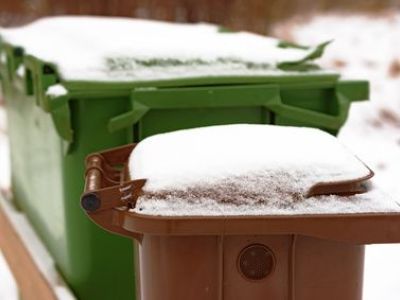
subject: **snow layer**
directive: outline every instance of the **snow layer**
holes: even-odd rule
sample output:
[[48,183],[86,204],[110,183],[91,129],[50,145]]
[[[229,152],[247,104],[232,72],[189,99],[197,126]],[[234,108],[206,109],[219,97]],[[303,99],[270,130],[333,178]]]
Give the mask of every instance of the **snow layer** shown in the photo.
[[9,267],[5,258],[1,252],[0,250],[0,283],[1,281],[0,288],[0,299],[11,300],[18,300],[19,298],[19,294],[17,284]]
[[[366,193],[349,196],[326,195],[306,198],[301,194],[297,194],[293,197],[280,193],[280,189],[271,193],[268,183],[263,182],[268,188],[263,189],[264,194],[248,193],[246,188],[243,189],[233,203],[220,201],[220,199],[216,199],[215,195],[220,196],[222,193],[227,202],[231,200],[229,192],[232,188],[238,189],[249,183],[245,181],[242,185],[238,182],[234,182],[233,186],[227,187],[222,186],[219,190],[213,190],[207,195],[203,195],[200,197],[195,193],[189,192],[178,195],[174,192],[170,193],[166,192],[163,198],[146,194],[138,199],[136,206],[132,211],[141,214],[167,216],[181,216],[185,215],[202,216],[225,216],[229,215],[254,216],[280,215],[335,214],[400,212],[400,202],[396,202],[387,194],[375,188]],[[262,184],[261,179],[258,184]]]
[[348,197],[332,196],[307,197],[308,190],[317,183],[341,181],[362,178],[369,174],[368,168],[349,152],[332,136],[317,129],[263,125],[244,125],[240,124],[199,128],[157,135],[143,140],[132,152],[129,163],[131,179],[147,178],[147,182],[143,189],[144,193],[138,200],[134,211],[144,214],[169,215],[255,215],[288,214],[355,213],[374,212],[400,211],[400,206],[388,196],[375,189],[365,194]]
[[363,300],[398,300],[400,293],[400,273],[399,269],[400,263],[400,245],[387,244],[385,245],[368,245],[366,249],[366,253],[364,273],[364,283]]
[[25,69],[24,65],[20,65],[17,70],[16,73],[19,77],[24,77],[25,75],[26,70]]
[[0,63],[5,64],[7,63],[7,57],[5,53],[3,51],[0,55]]
[[237,124],[233,125],[214,126],[183,130],[152,136],[142,141],[134,150],[130,158],[130,174],[133,179],[145,178],[149,179],[144,189],[150,192],[155,192],[167,189],[184,189],[190,186],[213,182],[233,177],[241,177],[252,174],[268,176],[272,173],[276,179],[281,179],[280,185],[284,184],[285,176],[289,175],[290,184],[295,184],[294,177],[301,177],[297,190],[308,191],[315,183],[348,180],[364,177],[370,174],[368,168],[343,147],[334,137],[318,129],[268,125]]
[[0,29],[0,34],[7,42],[23,47],[27,53],[58,66],[61,77],[66,80],[113,81],[151,80],[173,78],[207,76],[236,75],[260,75],[283,74],[277,68],[278,64],[285,62],[300,62],[313,59],[318,49],[313,49],[278,48],[279,40],[247,32],[229,33],[222,33],[217,26],[208,24],[186,25],[155,21],[120,18],[88,17],[75,17],[48,17],[18,28]]
[[65,87],[61,84],[56,84],[51,86],[47,89],[45,94],[51,98],[55,98],[61,96],[66,95],[68,92]]
[[10,167],[11,169],[9,158],[10,155],[9,150],[9,145],[8,136],[1,132],[1,129],[0,132],[0,154],[1,152],[0,161],[0,191],[4,190],[7,191],[10,187],[11,180],[10,177],[10,172],[11,174]]
[[9,143],[7,134],[6,117],[6,113],[4,107],[0,105],[0,191],[7,191],[10,187],[10,164],[9,155],[10,157],[9,148]]

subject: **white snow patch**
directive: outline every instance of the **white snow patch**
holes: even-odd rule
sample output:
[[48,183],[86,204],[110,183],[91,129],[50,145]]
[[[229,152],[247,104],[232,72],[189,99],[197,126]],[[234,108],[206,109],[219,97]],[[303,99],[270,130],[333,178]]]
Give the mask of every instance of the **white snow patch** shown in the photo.
[[50,254],[40,240],[36,233],[31,226],[29,222],[24,214],[15,210],[0,194],[0,205],[3,210],[12,224],[13,227],[17,232],[37,266],[54,290],[59,300],[73,300],[75,298],[66,285],[56,269],[55,263]]
[[7,130],[7,120],[6,111],[4,106],[0,105],[0,132],[6,132]]
[[132,153],[130,160],[130,172],[132,179],[144,178],[148,179],[145,189],[152,192],[168,189],[183,189],[190,186],[222,180],[230,177],[245,176],[249,174],[260,173],[287,174],[294,177],[298,174],[303,174],[301,190],[306,191],[317,183],[346,180],[364,177],[369,174],[368,168],[343,147],[334,137],[318,129],[268,125],[237,124],[233,125],[214,126],[183,130],[152,136],[139,143]]
[[7,56],[5,52],[2,52],[0,55],[0,61],[2,64],[6,64],[7,62]]
[[400,205],[395,201],[375,188],[367,193],[348,197],[330,195],[306,198],[308,190],[317,183],[350,180],[364,177],[369,174],[369,169],[348,151],[332,136],[318,129],[264,125],[239,125],[214,126],[173,132],[150,137],[139,143],[132,153],[129,162],[131,179],[148,179],[133,211],[144,214],[169,215],[254,215],[351,213],[400,212]]
[[10,187],[11,175],[10,177],[11,170],[10,161],[9,144],[8,137],[6,134],[7,127],[6,124],[6,115],[4,107],[0,106],[0,190],[8,190]]
[[363,298],[365,300],[378,300],[382,299],[387,300],[398,300],[400,293],[400,278],[399,274],[400,258],[400,245],[382,244],[384,245],[371,245],[366,248],[365,265],[364,273],[365,271]]
[[0,34],[5,41],[24,48],[26,54],[34,55],[42,60],[56,64],[62,78],[66,80],[111,81],[150,80],[187,77],[233,75],[261,75],[280,74],[276,65],[283,62],[297,62],[307,58],[317,49],[313,47],[308,49],[282,48],[278,47],[279,40],[247,32],[229,33],[220,33],[216,25],[204,24],[191,25],[123,18],[119,18],[64,16],[66,17],[48,17],[18,28],[0,29]]
[[17,69],[16,74],[20,77],[24,77],[25,75],[25,67],[24,65],[20,65]]
[[1,281],[0,288],[0,299],[11,300],[20,300],[17,284],[9,267],[5,258],[1,252],[0,250],[0,283]]
[[45,94],[51,98],[55,98],[61,96],[67,95],[68,91],[67,90],[62,84],[56,84],[51,86],[47,89]]

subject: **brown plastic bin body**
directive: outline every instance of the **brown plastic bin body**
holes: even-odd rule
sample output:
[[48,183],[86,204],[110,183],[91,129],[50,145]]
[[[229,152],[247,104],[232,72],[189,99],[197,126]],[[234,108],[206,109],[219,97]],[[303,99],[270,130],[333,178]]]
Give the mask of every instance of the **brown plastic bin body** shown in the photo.
[[[126,163],[134,144],[89,156],[87,161],[86,186],[81,202],[89,217],[100,226],[109,231],[133,238],[138,242],[138,260],[140,287],[140,300],[259,300],[362,300],[364,245],[375,243],[400,243],[400,213],[345,214],[260,216],[167,217],[138,214],[130,211],[141,191],[146,180],[129,181],[124,172],[116,171],[112,166]],[[372,173],[367,177],[348,182],[325,185],[321,190],[338,189],[342,194],[344,185],[354,192],[362,181],[371,177]]]
[[[262,235],[256,236],[248,235],[226,236],[162,236],[144,235],[139,249],[141,300],[182,300],[186,299],[197,300],[244,300],[248,299],[261,300],[267,299],[282,300],[309,300],[314,299],[339,300],[356,300],[362,298],[362,289],[364,246],[347,244],[302,236],[286,235]],[[253,246],[262,248],[265,244],[273,256],[273,262],[271,273],[264,278],[257,280],[248,279],[242,274],[238,261],[242,251]],[[250,266],[249,272],[261,272],[271,266],[261,263]],[[261,251],[255,255],[263,255]]]

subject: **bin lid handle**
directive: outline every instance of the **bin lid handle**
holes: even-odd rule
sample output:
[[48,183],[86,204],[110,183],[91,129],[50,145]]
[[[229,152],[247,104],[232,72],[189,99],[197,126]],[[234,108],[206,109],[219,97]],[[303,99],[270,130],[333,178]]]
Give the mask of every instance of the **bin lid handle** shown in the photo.
[[120,166],[125,163],[136,144],[132,144],[121,147],[102,152],[95,153],[87,157],[86,161],[85,184],[85,190],[81,198],[81,206],[92,221],[106,230],[115,233],[125,236],[133,237],[141,241],[142,234],[135,234],[124,229],[122,223],[122,212],[135,206],[136,202],[142,191],[142,189],[146,182],[146,179],[132,180],[127,181],[126,177],[128,173],[126,167],[121,170]]

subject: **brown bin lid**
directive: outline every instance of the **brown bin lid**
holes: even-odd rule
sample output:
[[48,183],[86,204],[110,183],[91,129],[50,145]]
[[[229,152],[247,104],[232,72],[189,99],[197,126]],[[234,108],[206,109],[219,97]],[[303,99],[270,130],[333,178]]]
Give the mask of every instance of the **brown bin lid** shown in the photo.
[[[374,213],[299,215],[232,216],[157,216],[140,214],[130,211],[139,196],[146,180],[136,180],[130,181],[127,177],[126,165],[130,154],[136,144],[126,146],[90,155],[87,159],[86,181],[85,192],[82,197],[82,205],[88,215],[94,222],[108,231],[140,240],[144,234],[157,235],[258,235],[275,234],[295,234],[348,242],[357,244],[380,243],[400,243],[400,213]],[[311,188],[308,195],[330,194],[353,194],[365,191],[364,183],[374,175],[371,170],[367,176],[352,180],[333,182],[321,182]],[[115,165],[125,165],[124,171],[115,168]]]

